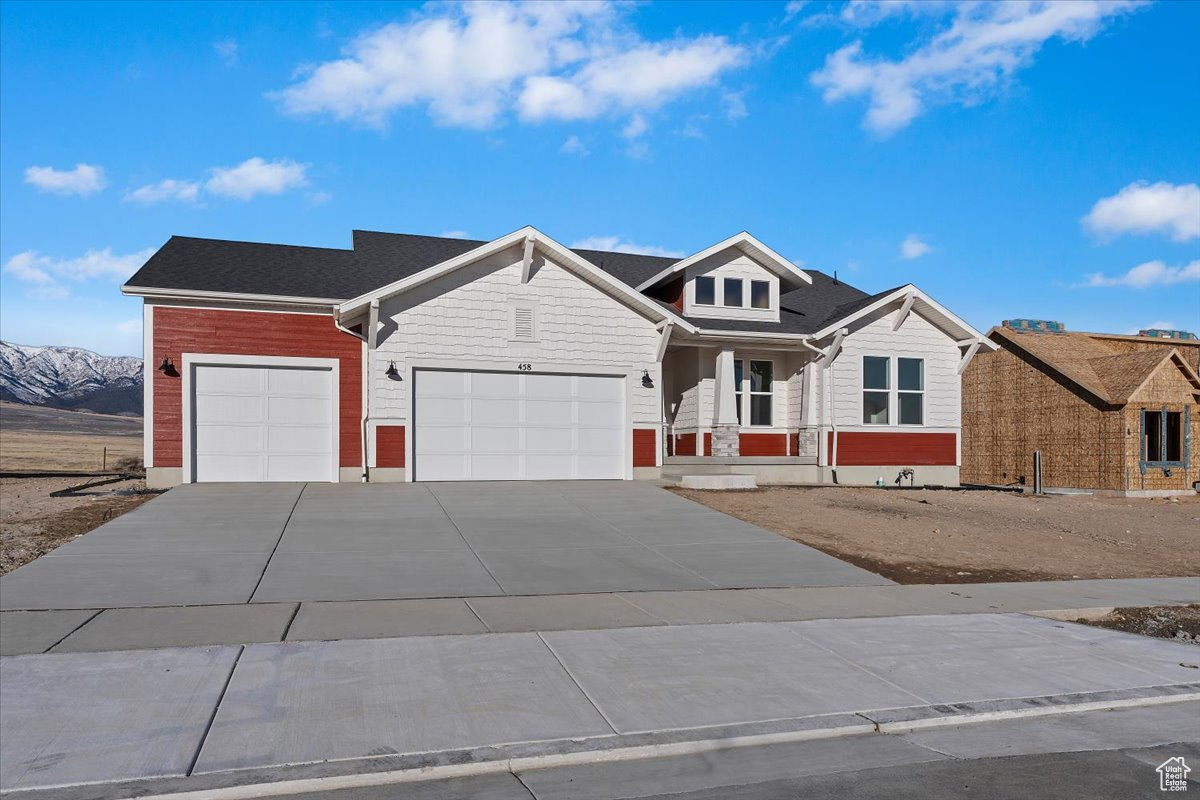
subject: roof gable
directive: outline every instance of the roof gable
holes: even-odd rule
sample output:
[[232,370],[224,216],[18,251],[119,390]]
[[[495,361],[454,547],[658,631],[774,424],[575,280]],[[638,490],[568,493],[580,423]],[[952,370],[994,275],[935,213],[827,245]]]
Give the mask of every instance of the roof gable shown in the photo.
[[697,263],[730,248],[736,248],[769,270],[777,274],[785,284],[794,287],[812,283],[810,276],[748,233],[743,231],[681,260],[676,261],[661,271],[643,281],[637,288],[643,291],[657,285]]

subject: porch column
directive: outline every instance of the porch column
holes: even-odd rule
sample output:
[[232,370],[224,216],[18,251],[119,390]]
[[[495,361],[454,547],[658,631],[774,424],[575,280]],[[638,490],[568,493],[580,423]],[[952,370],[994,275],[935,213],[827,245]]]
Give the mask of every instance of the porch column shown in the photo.
[[737,457],[740,452],[740,425],[737,413],[735,394],[736,390],[734,360],[734,350],[730,348],[722,348],[716,357],[715,375],[714,418],[712,436],[712,456],[717,457]]

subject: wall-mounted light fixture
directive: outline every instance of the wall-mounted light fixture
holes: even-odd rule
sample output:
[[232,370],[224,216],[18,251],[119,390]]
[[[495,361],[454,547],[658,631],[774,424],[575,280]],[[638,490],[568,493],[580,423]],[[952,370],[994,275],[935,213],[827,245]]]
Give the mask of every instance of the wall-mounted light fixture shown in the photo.
[[162,360],[158,366],[157,370],[169,376],[173,377],[179,375],[170,357],[164,354]]
[[647,370],[643,369],[643,376],[641,381],[643,388],[654,388],[654,383],[652,379]]
[[385,373],[386,377],[392,380],[400,380],[401,378],[394,361],[390,361],[387,369]]

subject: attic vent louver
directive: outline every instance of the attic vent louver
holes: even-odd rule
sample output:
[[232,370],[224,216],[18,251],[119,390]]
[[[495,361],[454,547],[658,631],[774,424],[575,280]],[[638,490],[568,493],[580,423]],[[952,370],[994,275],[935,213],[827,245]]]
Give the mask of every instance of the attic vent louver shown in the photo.
[[536,307],[532,305],[514,305],[511,310],[511,339],[515,341],[536,341],[537,335],[537,320]]

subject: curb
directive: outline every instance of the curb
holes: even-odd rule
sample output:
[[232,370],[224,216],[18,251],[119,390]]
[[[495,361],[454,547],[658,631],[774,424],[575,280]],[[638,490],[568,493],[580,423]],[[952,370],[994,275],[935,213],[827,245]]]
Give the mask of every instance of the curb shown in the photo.
[[357,757],[333,761],[162,778],[13,789],[2,793],[12,800],[116,800],[133,796],[145,800],[236,800],[366,788],[550,768],[631,761],[696,754],[726,749],[880,734],[893,735],[915,730],[1075,713],[1200,701],[1200,682],[1108,691],[912,707],[645,733],[519,743],[499,746],[398,755]]

